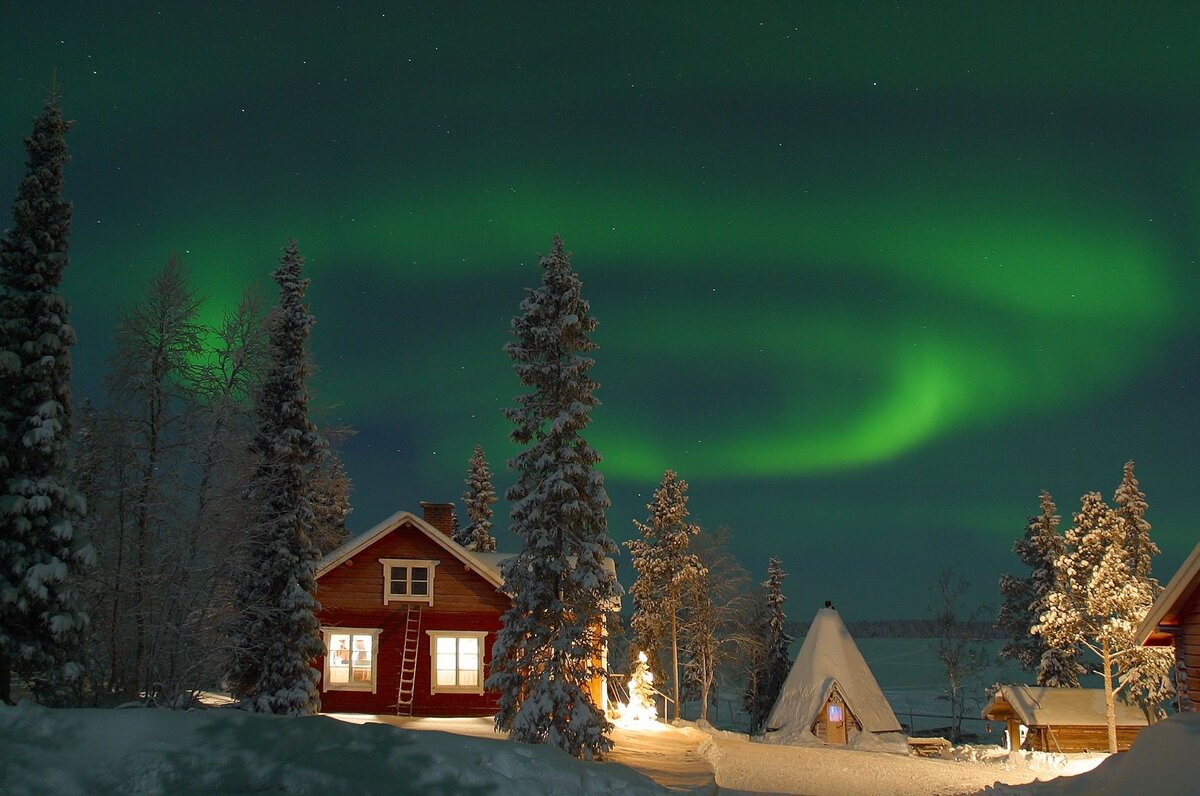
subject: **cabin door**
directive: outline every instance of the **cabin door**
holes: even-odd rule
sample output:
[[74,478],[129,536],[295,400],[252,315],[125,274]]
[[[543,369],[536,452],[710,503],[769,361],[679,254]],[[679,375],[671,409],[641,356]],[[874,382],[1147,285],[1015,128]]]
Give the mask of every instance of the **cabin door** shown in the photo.
[[844,745],[847,741],[845,706],[831,701],[826,704],[825,710],[826,728],[826,743]]

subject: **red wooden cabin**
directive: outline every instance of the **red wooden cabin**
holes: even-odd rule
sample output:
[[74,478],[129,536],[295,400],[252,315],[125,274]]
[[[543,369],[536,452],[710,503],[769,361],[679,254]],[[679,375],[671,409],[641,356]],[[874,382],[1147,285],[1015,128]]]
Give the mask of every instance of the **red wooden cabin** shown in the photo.
[[[472,552],[452,541],[453,504],[421,503],[423,518],[401,510],[366,533],[351,539],[320,561],[317,573],[317,597],[322,607],[318,614],[327,654],[313,665],[321,672],[320,693],[323,711],[422,716],[484,716],[496,713],[498,695],[483,688],[503,613],[512,603],[501,587],[500,562],[513,554]],[[592,697],[604,708],[605,684],[600,680],[592,684]]]
[[322,707],[324,711],[427,716],[488,716],[496,711],[496,695],[484,690],[493,643],[510,600],[500,589],[499,562],[509,554],[470,552],[450,539],[453,505],[422,503],[423,518],[402,510],[364,534],[352,539],[320,561],[317,573],[319,615],[327,653],[319,665]]

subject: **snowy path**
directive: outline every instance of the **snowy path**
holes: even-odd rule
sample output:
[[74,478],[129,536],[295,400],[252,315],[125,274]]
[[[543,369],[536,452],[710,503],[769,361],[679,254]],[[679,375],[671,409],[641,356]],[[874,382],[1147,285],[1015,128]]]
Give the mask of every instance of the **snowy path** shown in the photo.
[[[639,771],[669,790],[702,794],[717,793],[714,771],[702,750],[710,743],[708,735],[692,727],[675,728],[657,724],[654,729],[640,730],[618,728],[613,732],[614,748],[608,759]],[[493,732],[491,718],[415,718],[353,714],[327,714],[337,719],[353,723],[385,723],[411,730],[431,730],[472,736],[502,742],[506,736]]]
[[715,773],[705,751],[711,744],[710,736],[692,727],[673,728],[662,725],[657,729],[639,730],[618,728],[613,732],[614,748],[609,759],[635,769],[648,776],[656,782],[672,790],[701,794],[717,793]]
[[[752,743],[743,735],[719,731],[703,731],[689,724],[674,727],[659,723],[654,729],[638,730],[619,728],[613,732],[614,748],[610,760],[639,771],[672,791],[702,794],[803,794],[807,796],[950,796],[975,793],[995,784],[1018,785],[1034,781],[1039,773],[1022,766],[1012,766],[998,762],[968,762],[918,758],[874,752]],[[435,730],[501,741],[503,737],[493,732],[490,719],[419,719],[341,714],[337,718],[358,723],[379,722],[392,724],[412,730]],[[1042,772],[1042,777],[1054,777],[1058,772]]]

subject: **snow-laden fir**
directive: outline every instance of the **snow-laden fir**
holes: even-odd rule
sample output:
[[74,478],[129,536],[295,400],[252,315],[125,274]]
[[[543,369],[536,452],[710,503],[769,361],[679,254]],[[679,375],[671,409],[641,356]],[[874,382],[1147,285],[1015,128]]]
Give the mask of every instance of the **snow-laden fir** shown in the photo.
[[315,568],[320,554],[313,539],[317,529],[312,475],[325,443],[308,417],[306,342],[315,320],[302,300],[310,280],[301,277],[303,261],[292,239],[272,275],[279,286],[279,306],[271,327],[272,364],[255,406],[261,427],[252,447],[261,459],[248,498],[258,510],[248,544],[249,560],[237,589],[237,611],[229,682],[246,707],[257,712],[293,715],[313,714],[321,709],[316,673],[310,663],[325,652],[315,613],[319,608],[315,595]]
[[72,432],[70,349],[76,336],[68,322],[69,305],[58,291],[68,259],[72,206],[63,196],[63,169],[69,158],[64,136],[72,124],[64,119],[58,94],[49,96],[26,141],[27,169],[12,209],[13,223],[0,241],[0,551],[0,701],[9,700],[10,671],[29,683],[40,698],[50,701],[78,682],[82,669],[81,639],[89,621],[79,590],[79,575],[94,562],[94,551],[80,533],[86,502],[69,481],[68,446]]
[[606,613],[613,609],[621,590],[605,559],[617,551],[607,532],[605,512],[610,503],[600,474],[595,468],[601,457],[583,438],[598,385],[588,376],[594,360],[585,355],[597,347],[590,337],[596,325],[560,237],[555,236],[552,253],[541,258],[542,284],[528,291],[512,324],[514,340],[505,345],[521,384],[528,388],[504,414],[516,425],[510,437],[524,449],[508,463],[518,479],[508,491],[513,533],[523,541],[522,551],[501,565],[506,590],[513,599],[493,648],[493,669],[486,686],[500,694],[495,726],[517,741],[554,744],[576,757],[598,758],[611,749],[611,725],[588,691],[589,684],[601,671],[600,658]]

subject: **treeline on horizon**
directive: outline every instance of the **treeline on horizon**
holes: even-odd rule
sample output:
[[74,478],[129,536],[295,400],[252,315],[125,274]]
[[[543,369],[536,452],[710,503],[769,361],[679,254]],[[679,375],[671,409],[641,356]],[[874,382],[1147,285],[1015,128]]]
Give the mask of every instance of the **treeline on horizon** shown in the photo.
[[[908,618],[904,619],[869,619],[848,621],[844,622],[853,638],[890,638],[931,639],[941,637],[943,631],[937,619],[931,618]],[[1004,630],[996,628],[991,621],[962,621],[962,628],[973,638],[983,640],[1002,640],[1008,637]],[[811,621],[788,621],[787,626],[787,633],[795,638],[802,638],[807,634]]]

